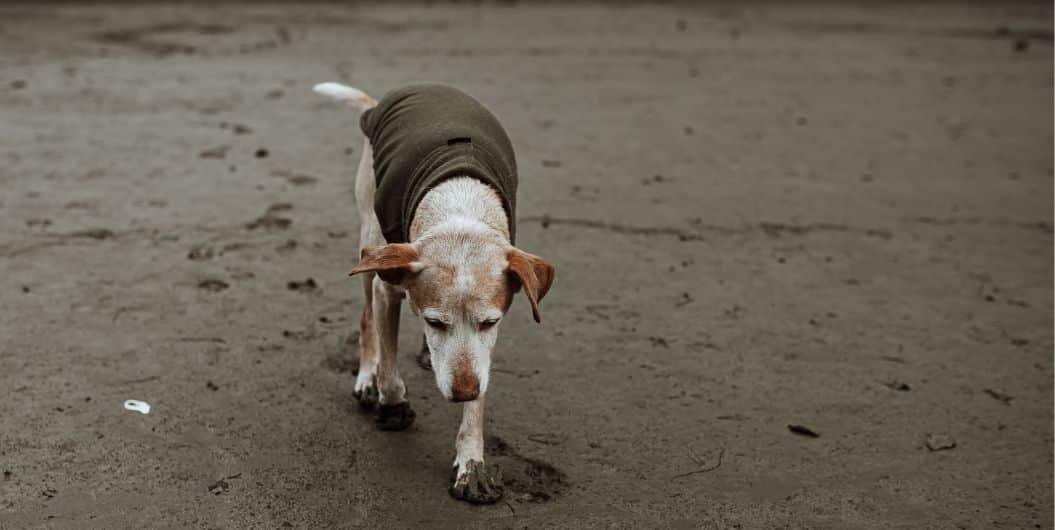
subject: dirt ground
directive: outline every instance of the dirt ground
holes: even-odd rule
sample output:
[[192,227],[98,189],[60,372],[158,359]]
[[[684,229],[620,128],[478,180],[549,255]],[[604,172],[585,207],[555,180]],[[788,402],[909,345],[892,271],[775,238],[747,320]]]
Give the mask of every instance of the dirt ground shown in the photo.
[[[1052,528],[1052,193],[1052,9],[1050,4],[942,4],[758,4],[417,6],[252,4],[169,6],[0,5],[0,527],[7,528],[625,528]],[[506,502],[480,507],[453,501],[446,492],[460,407],[444,402],[430,374],[413,364],[420,330],[405,310],[400,363],[418,419],[408,432],[378,432],[352,401],[352,354],[341,345],[356,326],[362,290],[345,275],[357,261],[357,221],[351,183],[362,146],[356,115],[311,93],[312,83],[345,81],[377,95],[411,81],[455,83],[494,108],[515,142],[521,174],[518,244],[556,263],[559,275],[537,326],[521,298],[503,325],[488,397],[488,455],[505,470]],[[130,397],[152,403],[149,416],[122,409]]]

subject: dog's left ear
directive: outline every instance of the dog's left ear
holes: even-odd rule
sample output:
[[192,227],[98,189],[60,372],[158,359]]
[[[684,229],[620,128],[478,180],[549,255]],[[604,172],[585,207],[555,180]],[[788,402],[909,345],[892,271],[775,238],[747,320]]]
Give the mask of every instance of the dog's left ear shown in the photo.
[[375,272],[383,281],[394,284],[399,285],[410,275],[421,271],[425,267],[419,260],[418,251],[410,244],[398,243],[379,246],[371,246],[362,248],[360,263],[351,271],[350,276],[366,272]]
[[555,268],[553,264],[538,256],[513,248],[508,255],[508,272],[523,287],[532,307],[533,317],[536,322],[541,322],[539,304],[552,285],[555,277]]

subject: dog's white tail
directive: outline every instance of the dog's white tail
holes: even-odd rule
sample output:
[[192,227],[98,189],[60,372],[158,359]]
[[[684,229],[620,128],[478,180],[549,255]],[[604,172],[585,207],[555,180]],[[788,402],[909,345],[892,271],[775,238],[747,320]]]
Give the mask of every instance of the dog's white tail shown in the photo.
[[373,98],[358,89],[335,82],[326,82],[315,85],[313,90],[317,93],[327,96],[346,103],[355,108],[361,110],[366,110],[375,107],[378,103]]

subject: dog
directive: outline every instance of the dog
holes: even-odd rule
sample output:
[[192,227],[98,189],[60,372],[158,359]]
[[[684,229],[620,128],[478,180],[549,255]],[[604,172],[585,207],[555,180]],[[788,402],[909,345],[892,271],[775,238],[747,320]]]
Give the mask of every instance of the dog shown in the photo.
[[413,85],[390,92],[379,101],[352,87],[331,82],[316,85],[313,90],[363,112],[359,124],[366,138],[355,182],[355,194],[360,216],[360,261],[350,274],[362,276],[365,302],[360,319],[359,368],[353,394],[362,406],[376,409],[375,425],[382,430],[406,430],[416,416],[407,401],[405,384],[397,369],[398,329],[402,299],[408,296],[411,309],[423,322],[424,338],[419,363],[432,368],[439,390],[447,400],[463,403],[463,416],[456,440],[450,495],[472,503],[493,503],[504,495],[497,467],[484,465],[484,402],[498,330],[516,292],[524,291],[536,322],[541,322],[539,305],[555,280],[555,267],[549,261],[514,247],[517,174],[511,143],[495,116],[472,97],[447,85]]

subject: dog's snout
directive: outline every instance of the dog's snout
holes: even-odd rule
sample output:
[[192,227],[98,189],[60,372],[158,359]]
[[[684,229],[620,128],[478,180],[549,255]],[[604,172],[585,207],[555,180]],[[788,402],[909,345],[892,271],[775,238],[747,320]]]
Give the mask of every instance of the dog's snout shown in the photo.
[[455,379],[452,389],[452,401],[457,402],[462,402],[475,400],[479,395],[479,381],[475,376],[471,376],[463,379]]
[[479,379],[472,371],[466,363],[461,363],[458,367],[455,372],[451,389],[451,400],[455,402],[462,402],[475,400],[480,395],[480,386]]

